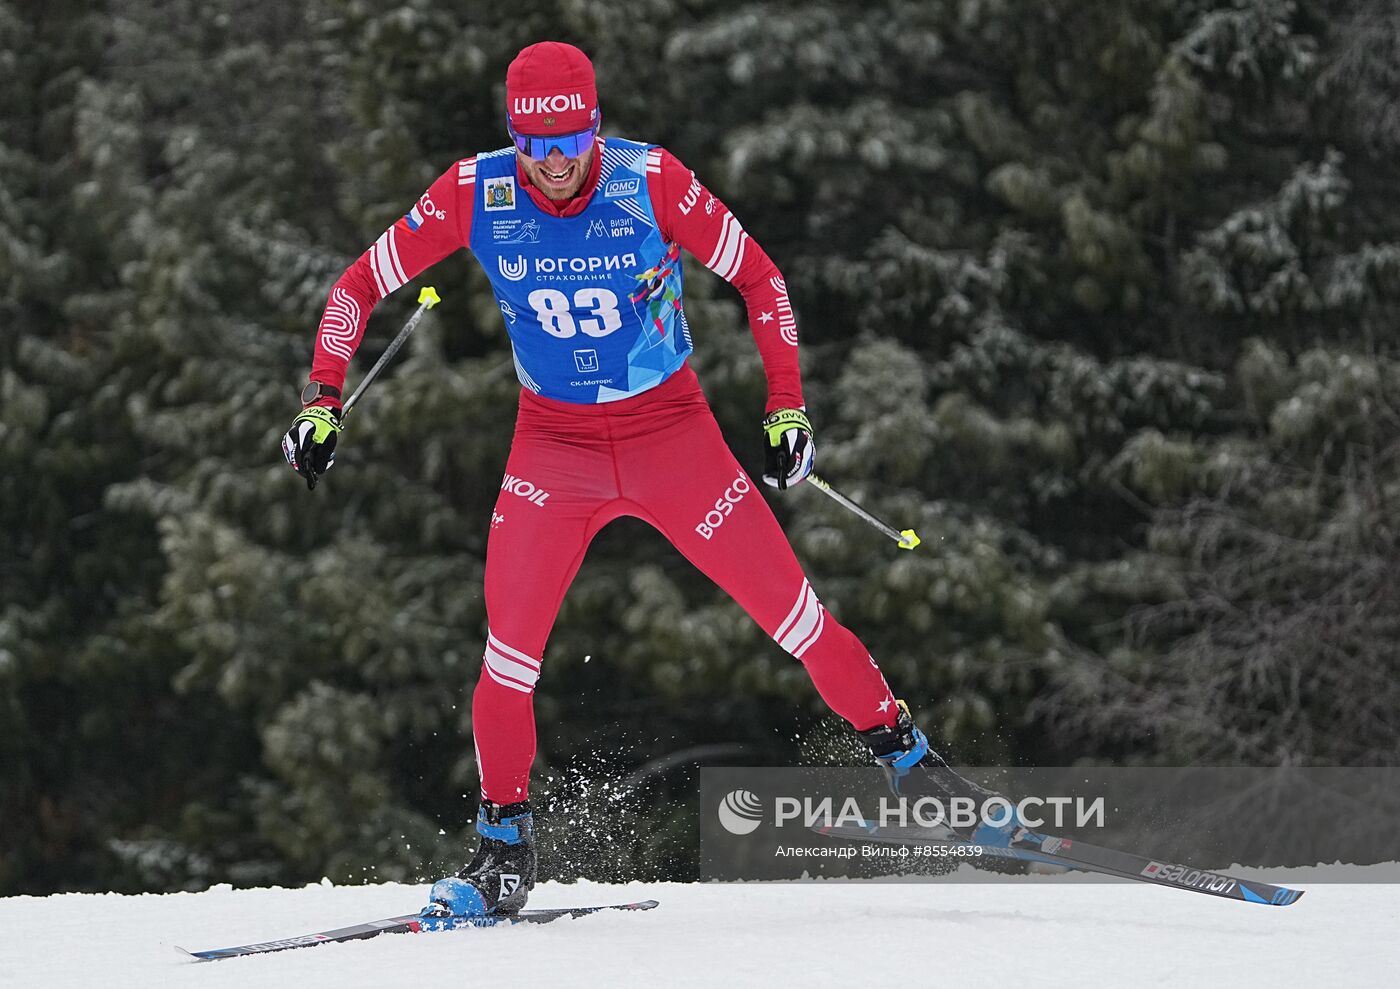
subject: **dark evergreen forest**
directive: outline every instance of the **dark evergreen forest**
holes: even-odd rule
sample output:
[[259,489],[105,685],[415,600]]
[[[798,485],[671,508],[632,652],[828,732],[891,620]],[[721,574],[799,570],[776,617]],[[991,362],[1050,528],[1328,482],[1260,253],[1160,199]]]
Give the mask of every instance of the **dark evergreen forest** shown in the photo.
[[[521,46],[547,37],[579,44],[595,59],[606,133],[665,144],[726,201],[786,274],[804,341],[803,372],[824,477],[925,543],[906,553],[809,487],[770,497],[825,604],[865,642],[947,754],[961,764],[1382,765],[1400,761],[1400,214],[1400,15],[1392,0],[772,0],[637,0],[628,4],[326,0],[0,0],[0,894],[418,878],[463,858],[476,789],[468,700],[484,651],[483,550],[519,392],[498,310],[471,258],[457,254],[376,310],[350,379],[364,373],[431,283],[444,297],[357,411],[328,477],[310,494],[277,450],[310,362],[312,335],[333,279],[456,158],[504,145],[504,68]],[[792,660],[643,523],[624,519],[598,538],[560,614],[536,697],[544,873],[605,879],[694,876],[696,763],[850,762],[860,755]],[[740,460],[758,472],[764,379],[737,294],[690,259],[687,303],[699,375]]]

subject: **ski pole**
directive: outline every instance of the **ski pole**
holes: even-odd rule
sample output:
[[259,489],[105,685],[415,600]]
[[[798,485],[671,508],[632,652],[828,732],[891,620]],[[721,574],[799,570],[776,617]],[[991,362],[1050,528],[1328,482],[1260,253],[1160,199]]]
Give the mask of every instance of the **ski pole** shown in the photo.
[[342,422],[360,397],[382,369],[397,352],[415,328],[425,311],[432,308],[441,301],[434,288],[428,285],[422,289],[418,297],[419,307],[411,316],[379,359],[373,366],[343,406],[341,416]]
[[901,549],[911,550],[919,545],[921,541],[913,529],[897,530],[869,513],[856,503],[831,487],[828,482],[814,474],[810,474],[804,479],[847,509],[894,540]]
[[[422,289],[418,297],[419,306],[407,321],[382,355],[365,376],[342,408],[340,418],[343,422],[358,400],[385,365],[391,360],[416,327],[425,311],[432,308],[441,300],[433,287],[427,286]],[[307,489],[313,492],[320,477],[313,471],[309,471],[306,475]]]

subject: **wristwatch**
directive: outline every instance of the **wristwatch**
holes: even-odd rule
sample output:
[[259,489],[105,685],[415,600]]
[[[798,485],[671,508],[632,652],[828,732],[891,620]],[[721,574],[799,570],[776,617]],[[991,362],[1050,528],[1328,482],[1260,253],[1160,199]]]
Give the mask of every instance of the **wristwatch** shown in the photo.
[[338,402],[341,398],[341,389],[315,381],[310,381],[301,392],[301,401],[304,408],[323,398],[331,398]]

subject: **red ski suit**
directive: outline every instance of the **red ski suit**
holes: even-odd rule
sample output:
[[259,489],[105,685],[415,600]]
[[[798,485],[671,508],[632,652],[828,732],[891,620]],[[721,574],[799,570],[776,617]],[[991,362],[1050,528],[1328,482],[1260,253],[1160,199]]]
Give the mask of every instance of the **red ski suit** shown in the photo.
[[[526,798],[536,743],[532,700],[548,637],[562,600],[594,535],[612,519],[629,514],[650,523],[745,609],[770,636],[804,665],[827,704],[860,731],[894,723],[897,711],[888,686],[865,647],[821,606],[764,498],[728,450],[692,370],[686,364],[659,385],[634,397],[601,404],[564,403],[522,389],[512,448],[488,536],[485,587],[488,627],[483,669],[473,697],[473,725],[484,798],[503,805]],[[725,208],[669,153],[662,151],[660,172],[650,184],[651,203],[662,233],[732,282],[744,297],[769,384],[768,409],[802,406],[791,308],[778,269]],[[394,225],[336,281],[318,335],[312,379],[340,388],[372,307],[384,296],[469,241],[474,189],[462,178],[472,171],[467,158],[444,173],[420,200],[434,205],[421,226]],[[574,216],[585,207],[597,184],[599,153],[578,198],[553,204],[535,190],[517,167],[518,184],[540,207],[560,216]]]

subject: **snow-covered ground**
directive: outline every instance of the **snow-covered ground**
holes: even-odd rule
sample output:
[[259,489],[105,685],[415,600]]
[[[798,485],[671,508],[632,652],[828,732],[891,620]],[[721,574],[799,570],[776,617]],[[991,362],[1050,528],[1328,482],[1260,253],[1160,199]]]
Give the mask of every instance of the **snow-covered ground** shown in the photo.
[[220,887],[196,894],[125,896],[109,894],[0,898],[0,987],[310,987],[563,986],[934,985],[968,989],[1009,985],[1123,987],[1395,985],[1400,964],[1400,867],[1328,870],[1350,882],[1310,883],[1319,873],[1307,870],[1272,871],[1267,879],[1310,890],[1297,904],[1284,908],[1264,907],[1138,884],[1090,882],[1068,877],[1027,877],[1007,882],[919,884],[546,884],[534,892],[531,907],[657,898],[662,906],[648,913],[606,914],[536,926],[394,936],[207,963],[192,962],[172,946],[201,949],[279,938],[410,912],[421,903],[426,887],[395,885],[236,890]]

